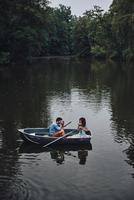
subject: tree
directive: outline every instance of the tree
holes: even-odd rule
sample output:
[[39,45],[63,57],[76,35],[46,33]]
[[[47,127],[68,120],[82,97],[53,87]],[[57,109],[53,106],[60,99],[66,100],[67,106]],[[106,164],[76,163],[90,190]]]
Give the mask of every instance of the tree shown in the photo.
[[0,49],[1,53],[0,54],[3,55],[3,52],[8,54],[10,56],[10,60],[23,59],[36,55],[40,55],[41,51],[42,51],[42,47],[45,48],[42,44],[41,40],[43,41],[45,38],[43,34],[41,34],[42,29],[45,27],[46,20],[45,19],[47,11],[48,0],[20,0],[16,1],[14,0],[12,1],[6,0],[4,1],[0,1],[0,12],[1,10],[0,17],[0,27],[2,27],[2,32],[0,36]]
[[112,16],[112,30],[115,36],[116,40],[117,47],[118,51],[121,55],[123,57],[127,60],[134,58],[134,42],[133,38],[134,34],[134,1],[132,0],[127,0],[129,1],[123,0],[119,0],[121,1],[115,0],[114,0],[111,6],[111,9],[110,9]]
[[70,54],[71,50],[71,42],[70,44],[71,36],[71,20],[72,18],[71,11],[70,7],[67,7],[63,5],[60,5],[59,8],[54,8],[56,9],[51,10],[49,21],[49,31],[48,29],[49,34],[50,38],[49,36],[50,41],[49,46],[50,49],[49,50],[50,54],[59,55],[66,55]]

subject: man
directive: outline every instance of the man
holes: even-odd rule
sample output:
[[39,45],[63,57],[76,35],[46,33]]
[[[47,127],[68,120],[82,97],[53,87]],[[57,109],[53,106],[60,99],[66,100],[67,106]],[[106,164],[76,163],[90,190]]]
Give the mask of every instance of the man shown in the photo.
[[60,117],[59,116],[56,120],[56,123],[52,123],[49,128],[49,136],[56,137],[60,137],[64,135],[64,122],[62,118]]

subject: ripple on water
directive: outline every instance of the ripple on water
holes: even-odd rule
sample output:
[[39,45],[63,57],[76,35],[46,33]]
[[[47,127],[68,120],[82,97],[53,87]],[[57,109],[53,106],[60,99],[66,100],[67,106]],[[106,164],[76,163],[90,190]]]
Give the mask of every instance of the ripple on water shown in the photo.
[[7,176],[0,176],[0,199],[2,200],[6,200],[10,199],[15,200],[17,199],[22,200],[29,200],[31,198],[31,194],[29,188],[28,182],[18,178],[14,177],[11,178]]

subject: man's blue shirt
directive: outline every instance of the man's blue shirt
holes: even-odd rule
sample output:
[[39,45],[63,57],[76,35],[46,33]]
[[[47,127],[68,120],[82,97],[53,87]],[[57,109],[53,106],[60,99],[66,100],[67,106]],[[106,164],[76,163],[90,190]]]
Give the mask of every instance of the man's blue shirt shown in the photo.
[[56,132],[60,130],[61,130],[60,125],[59,127],[57,123],[53,123],[49,128],[49,135],[51,136]]

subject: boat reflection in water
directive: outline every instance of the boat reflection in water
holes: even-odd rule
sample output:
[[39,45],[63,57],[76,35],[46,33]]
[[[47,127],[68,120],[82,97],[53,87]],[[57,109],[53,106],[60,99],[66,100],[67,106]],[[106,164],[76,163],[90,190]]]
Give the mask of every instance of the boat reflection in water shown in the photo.
[[50,156],[52,160],[57,161],[55,162],[59,165],[64,164],[65,160],[65,156],[71,157],[74,158],[78,158],[79,160],[79,164],[82,165],[86,164],[86,160],[88,156],[88,151],[92,150],[92,144],[90,143],[85,145],[81,145],[76,147],[72,146],[66,146],[54,147],[44,148],[35,144],[28,144],[24,142],[20,147],[19,150],[20,153],[35,153],[50,152]]

